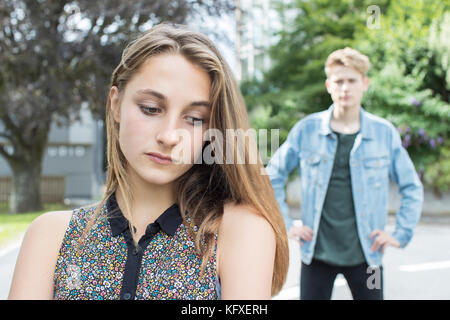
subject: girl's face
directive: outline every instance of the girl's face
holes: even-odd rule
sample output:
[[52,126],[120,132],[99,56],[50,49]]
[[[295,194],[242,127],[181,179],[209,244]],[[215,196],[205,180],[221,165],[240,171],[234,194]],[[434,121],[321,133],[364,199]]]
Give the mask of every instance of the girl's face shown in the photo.
[[203,134],[208,128],[210,113],[210,91],[211,83],[209,75],[200,67],[192,63],[179,54],[161,54],[148,59],[126,85],[124,91],[120,97],[117,87],[112,87],[110,92],[111,106],[114,119],[120,125],[119,138],[121,150],[128,162],[128,170],[133,170],[132,175],[136,174],[145,181],[152,184],[167,184],[172,182],[183,174],[193,166],[195,159],[201,155],[203,144]]

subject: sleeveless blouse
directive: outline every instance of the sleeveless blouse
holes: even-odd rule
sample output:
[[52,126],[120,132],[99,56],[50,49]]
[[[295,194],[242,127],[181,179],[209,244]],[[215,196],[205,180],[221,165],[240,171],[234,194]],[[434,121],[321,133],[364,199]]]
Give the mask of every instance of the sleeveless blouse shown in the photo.
[[[114,193],[102,208],[99,217],[85,237],[81,247],[78,242],[97,207],[93,206],[74,210],[67,230],[64,236],[57,260],[54,276],[54,299],[81,299],[85,300],[122,299],[126,300],[135,299],[220,299],[220,285],[216,272],[216,244],[213,253],[202,273],[200,268],[203,261],[197,252],[194,239],[183,222],[179,208],[176,203],[162,213],[156,221],[148,225],[145,233],[139,241],[137,249],[133,242],[128,221],[119,210]],[[195,225],[193,229],[195,233],[198,229]],[[190,223],[189,218],[185,219]]]

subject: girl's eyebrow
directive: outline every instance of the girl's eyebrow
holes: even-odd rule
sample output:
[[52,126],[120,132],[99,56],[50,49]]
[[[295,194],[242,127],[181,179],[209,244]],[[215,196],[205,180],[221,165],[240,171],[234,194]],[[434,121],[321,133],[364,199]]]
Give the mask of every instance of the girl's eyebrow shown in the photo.
[[196,102],[192,102],[189,106],[204,106],[210,108],[211,106],[211,104],[207,101],[194,101]]
[[155,97],[161,100],[167,100],[165,96],[162,94],[158,92],[151,89],[142,89],[135,92],[138,94],[146,95],[150,95]]
[[[150,95],[155,97],[161,100],[166,101],[167,101],[167,99],[165,95],[161,93],[151,89],[142,89],[135,92],[138,94],[146,95]],[[194,101],[189,104],[189,106],[200,106],[211,107],[211,103],[207,101]]]

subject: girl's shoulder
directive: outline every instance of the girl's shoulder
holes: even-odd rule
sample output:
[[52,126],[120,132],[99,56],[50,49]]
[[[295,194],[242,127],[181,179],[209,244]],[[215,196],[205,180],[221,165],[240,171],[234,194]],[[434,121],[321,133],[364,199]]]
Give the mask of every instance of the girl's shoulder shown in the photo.
[[68,210],[66,211],[53,211],[45,213],[35,218],[28,228],[27,233],[35,235],[43,234],[47,234],[49,236],[55,236],[55,239],[57,235],[63,236],[68,226],[72,216],[73,212]]
[[250,233],[255,233],[253,232],[262,233],[272,233],[273,231],[271,226],[268,220],[260,213],[255,209],[248,205],[232,203],[229,203],[224,206],[224,211],[220,229],[230,231]]
[[35,218],[28,228],[25,234],[24,241],[30,244],[35,243],[32,247],[36,246],[41,250],[47,250],[52,253],[54,252],[57,254],[65,235],[70,228],[78,228],[85,225],[97,207],[96,205],[91,205],[93,206],[84,207],[71,210],[59,211],[53,211],[47,212]]
[[224,206],[224,211],[218,234],[218,246],[221,255],[229,250],[249,251],[261,249],[261,246],[265,247],[269,246],[271,247],[275,245],[275,233],[271,225],[267,219],[255,209],[247,205],[235,204],[229,204]]
[[77,225],[81,224],[85,225],[89,219],[94,213],[98,206],[96,205],[91,205],[89,206],[76,208],[76,209],[60,211],[51,211],[43,214],[37,217],[31,224],[29,228],[36,231],[46,232],[50,232],[52,235],[56,236],[60,235],[61,240],[69,226],[76,224]]
[[64,211],[53,211],[42,214],[33,220],[25,233],[16,263],[15,269],[9,296],[10,299],[52,299],[53,295],[53,282],[55,267],[62,242],[65,236],[78,227],[78,222],[85,221],[95,206],[88,208],[82,208]]
[[11,299],[51,299],[52,295],[52,283],[54,268],[61,243],[72,216],[72,211],[56,211],[54,212],[48,212],[37,217],[29,226],[24,236],[19,254],[17,259],[9,297]]

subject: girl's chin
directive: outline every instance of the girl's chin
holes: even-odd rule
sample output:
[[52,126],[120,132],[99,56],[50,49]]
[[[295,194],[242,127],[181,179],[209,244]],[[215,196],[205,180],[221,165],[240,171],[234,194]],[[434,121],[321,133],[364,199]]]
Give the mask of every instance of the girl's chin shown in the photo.
[[136,181],[138,185],[142,183],[152,185],[166,185],[174,182],[192,167],[192,165],[178,166],[150,166],[146,165],[130,165],[131,173],[131,179]]
[[154,176],[150,177],[142,177],[143,181],[146,183],[153,185],[166,185],[172,183],[176,180],[176,177],[161,177]]
[[187,170],[180,172],[164,172],[153,170],[145,172],[139,177],[145,182],[149,184],[156,185],[166,185],[174,182]]

